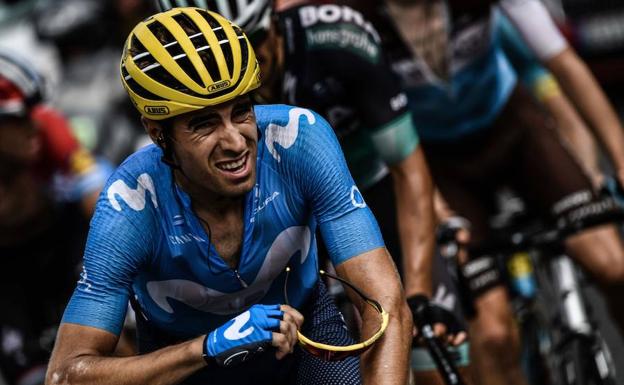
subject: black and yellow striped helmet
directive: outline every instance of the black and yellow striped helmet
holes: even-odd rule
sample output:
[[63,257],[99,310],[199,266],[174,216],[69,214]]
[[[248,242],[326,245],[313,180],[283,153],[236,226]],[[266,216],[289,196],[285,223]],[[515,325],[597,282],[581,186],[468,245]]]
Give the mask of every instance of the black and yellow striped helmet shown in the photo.
[[126,41],[121,61],[121,72],[122,82],[132,101],[143,116],[156,120],[160,120],[225,102],[259,87],[260,83],[259,67],[252,47],[242,30],[237,26],[216,13],[201,9],[200,8],[176,8],[154,15],[138,24],[132,31]]

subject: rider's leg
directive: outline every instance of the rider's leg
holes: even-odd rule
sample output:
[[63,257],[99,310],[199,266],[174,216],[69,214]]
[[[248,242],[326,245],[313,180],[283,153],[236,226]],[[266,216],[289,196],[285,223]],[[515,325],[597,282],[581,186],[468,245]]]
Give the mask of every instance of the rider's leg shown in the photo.
[[[521,122],[527,128],[518,154],[519,168],[514,174],[521,175],[521,182],[518,186],[528,200],[543,213],[548,213],[556,217],[597,199],[590,182],[576,161],[562,144],[548,120],[538,111],[532,110],[532,102],[522,102],[515,120]],[[624,259],[624,246],[615,225],[609,225],[587,230],[570,237],[565,241],[566,251],[584,267],[602,286],[613,315],[620,327],[624,332]]]
[[612,316],[622,333],[624,329],[624,246],[615,226],[611,225],[585,231],[566,240],[565,244],[567,252],[589,271],[599,284],[607,301]]
[[520,364],[520,338],[518,329],[509,304],[509,300],[506,287],[499,286],[484,293],[476,299],[475,306],[478,316],[469,322],[469,334],[471,338],[471,362],[476,371],[476,376],[479,384],[485,385],[506,384],[526,384]]
[[[436,146],[424,147],[434,180],[451,209],[471,222],[471,239],[475,244],[484,240],[489,229],[487,219],[491,211],[493,183],[496,178],[490,174],[487,166],[497,162],[498,155],[507,152],[506,148],[496,147],[489,140],[481,144],[464,141],[457,147],[445,145],[440,149]],[[474,372],[475,383],[487,385],[507,385],[526,384],[520,363],[520,345],[518,329],[513,319],[505,287],[499,286],[486,292],[474,301],[478,316],[469,323],[469,333],[471,344],[471,366]],[[508,136],[493,141],[500,145],[507,140]],[[474,149],[473,153],[468,154],[464,153],[466,149]],[[485,151],[484,147],[495,151]]]

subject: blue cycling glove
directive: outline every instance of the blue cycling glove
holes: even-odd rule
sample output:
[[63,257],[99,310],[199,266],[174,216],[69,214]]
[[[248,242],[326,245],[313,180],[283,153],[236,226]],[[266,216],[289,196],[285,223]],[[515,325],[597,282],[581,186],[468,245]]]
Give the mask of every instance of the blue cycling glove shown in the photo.
[[218,365],[226,367],[234,366],[246,361],[254,355],[262,352],[272,345],[272,331],[279,331],[281,321],[284,313],[280,309],[280,305],[264,305],[256,304],[249,309],[208,334],[204,341],[204,357],[214,359]]

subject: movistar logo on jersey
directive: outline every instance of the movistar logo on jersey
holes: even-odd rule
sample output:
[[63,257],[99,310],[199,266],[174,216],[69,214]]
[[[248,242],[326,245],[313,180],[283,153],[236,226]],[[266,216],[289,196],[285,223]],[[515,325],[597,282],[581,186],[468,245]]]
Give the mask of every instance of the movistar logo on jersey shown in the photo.
[[299,262],[303,265],[308,259],[313,241],[313,232],[306,226],[292,226],[278,234],[268,250],[258,273],[252,282],[246,287],[234,292],[223,292],[187,279],[173,279],[161,281],[151,281],[146,284],[147,291],[152,300],[164,311],[171,314],[175,311],[170,303],[171,298],[197,310],[214,314],[227,315],[239,312],[257,302],[266,295],[275,279],[282,273],[289,262],[294,263],[293,255],[300,254]]
[[311,5],[300,8],[299,13],[302,27],[305,28],[312,26],[318,23],[335,23],[340,22],[353,23],[362,28],[367,32],[372,35],[376,42],[380,43],[380,38],[377,32],[374,28],[371,23],[365,20],[361,13],[349,7],[332,4],[325,4],[327,5],[315,6]]
[[213,84],[208,87],[208,91],[209,93],[213,93],[224,89],[230,86],[231,84],[230,80],[224,80]]
[[170,112],[167,106],[145,106],[144,109],[145,112],[152,115],[166,115]]
[[299,121],[301,116],[305,116],[309,124],[314,124],[316,120],[314,114],[309,110],[301,108],[293,108],[289,110],[287,126],[281,126],[274,123],[269,124],[265,132],[265,143],[272,156],[279,162],[281,161],[281,157],[274,144],[277,143],[285,149],[290,148],[295,142],[298,136],[299,128]]
[[127,185],[125,181],[119,179],[110,185],[107,191],[107,197],[112,207],[118,211],[122,211],[122,208],[118,200],[120,198],[132,209],[139,212],[145,208],[147,191],[149,191],[151,200],[155,208],[158,207],[156,196],[156,192],[153,181],[149,174],[143,172],[137,179],[137,184],[136,188],[132,188]]

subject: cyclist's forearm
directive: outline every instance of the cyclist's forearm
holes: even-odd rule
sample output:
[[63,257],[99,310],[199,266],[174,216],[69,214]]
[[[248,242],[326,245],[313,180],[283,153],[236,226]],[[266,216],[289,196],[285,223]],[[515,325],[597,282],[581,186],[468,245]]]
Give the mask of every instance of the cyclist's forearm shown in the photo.
[[556,121],[557,130],[561,138],[569,144],[574,154],[585,171],[591,179],[595,187],[600,186],[602,182],[602,173],[599,167],[597,150],[595,141],[585,123],[565,95],[560,93],[543,99],[542,102],[553,116]]
[[[376,346],[362,356],[362,371],[364,384],[385,385],[406,384],[409,364],[409,349],[411,345],[412,322],[411,313],[407,305],[397,304],[391,307],[387,301],[383,306],[388,310],[390,317],[388,328]],[[364,336],[373,334],[379,324],[377,315],[364,316],[363,328],[362,332]],[[368,327],[364,325],[373,325]]]
[[433,206],[433,188],[431,178],[420,148],[416,153],[397,165],[391,167],[395,193],[398,224],[403,260],[403,277],[405,289],[407,296],[419,293],[431,294],[432,286],[431,280],[433,253],[435,245],[435,216]]
[[203,336],[190,341],[158,350],[148,354],[129,357],[109,357],[97,355],[82,355],[68,359],[58,366],[51,362],[46,379],[46,385],[56,385],[67,384],[78,385],[82,384],[89,385],[105,384],[110,385],[140,385],[144,384],[165,385],[171,385],[176,384],[206,365],[202,356],[203,342]]
[[606,96],[585,64],[581,60],[572,49],[567,49],[546,63],[559,82],[561,86],[597,135],[612,161],[616,169],[624,171],[624,132],[617,116]]
[[[350,281],[358,287],[365,288],[365,292],[380,303],[389,315],[389,324],[384,334],[362,357],[362,372],[364,384],[387,385],[406,384],[409,364],[409,355],[412,338],[412,330],[413,326],[411,312],[408,308],[400,282],[385,248],[378,248],[351,259],[337,266],[336,270],[340,276]],[[362,319],[362,326],[361,335],[365,337],[372,336],[378,329],[380,325],[379,314],[375,311],[358,296],[350,294],[350,298],[357,307]]]

